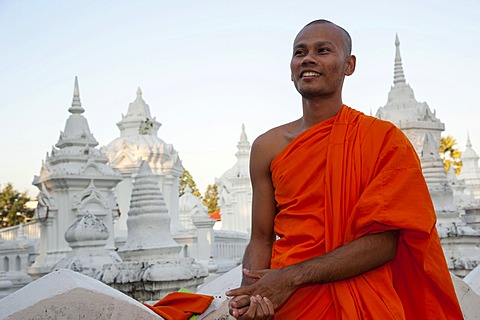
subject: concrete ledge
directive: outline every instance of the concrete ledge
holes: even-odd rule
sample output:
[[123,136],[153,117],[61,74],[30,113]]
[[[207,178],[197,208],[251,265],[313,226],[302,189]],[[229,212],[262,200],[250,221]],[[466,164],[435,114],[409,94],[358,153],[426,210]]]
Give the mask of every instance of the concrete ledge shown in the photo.
[[163,319],[139,302],[93,278],[65,269],[59,269],[31,283],[14,293],[0,300],[0,319],[11,320],[24,319],[47,320],[59,319],[66,320],[90,319],[107,320],[156,320]]
[[465,320],[480,320],[480,296],[471,289],[469,285],[455,275],[451,274],[457,297],[461,307],[463,315]]

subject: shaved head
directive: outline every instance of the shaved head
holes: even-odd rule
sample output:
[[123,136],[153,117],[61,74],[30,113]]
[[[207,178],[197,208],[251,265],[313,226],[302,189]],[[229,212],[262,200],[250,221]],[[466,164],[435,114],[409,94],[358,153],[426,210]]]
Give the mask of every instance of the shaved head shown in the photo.
[[351,38],[349,34],[346,30],[330,21],[323,19],[320,19],[312,21],[311,22],[304,26],[304,28],[314,24],[329,24],[336,27],[337,28],[342,32],[345,45],[345,52],[346,56],[352,55],[351,54],[352,48],[352,42]]

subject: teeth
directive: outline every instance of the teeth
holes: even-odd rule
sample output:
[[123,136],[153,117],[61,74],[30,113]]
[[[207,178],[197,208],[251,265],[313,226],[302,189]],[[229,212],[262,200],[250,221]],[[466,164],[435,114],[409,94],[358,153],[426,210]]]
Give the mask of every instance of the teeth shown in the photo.
[[306,71],[308,72],[304,72],[303,75],[305,77],[319,77],[320,75],[320,74],[316,72]]

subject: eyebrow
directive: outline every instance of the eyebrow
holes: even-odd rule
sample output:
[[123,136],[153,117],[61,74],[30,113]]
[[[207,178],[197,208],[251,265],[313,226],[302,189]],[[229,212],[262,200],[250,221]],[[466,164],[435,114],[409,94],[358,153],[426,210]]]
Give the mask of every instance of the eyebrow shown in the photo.
[[[318,41],[313,44],[317,47],[326,46],[335,46],[333,42],[329,41]],[[308,46],[304,43],[299,43],[293,47],[293,49],[302,48],[304,48]]]

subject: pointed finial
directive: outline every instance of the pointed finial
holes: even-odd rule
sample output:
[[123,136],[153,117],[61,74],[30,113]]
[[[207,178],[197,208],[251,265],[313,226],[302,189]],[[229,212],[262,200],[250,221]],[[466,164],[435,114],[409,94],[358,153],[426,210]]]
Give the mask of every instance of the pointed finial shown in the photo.
[[467,133],[467,141],[466,146],[467,148],[471,148],[472,146],[470,139],[470,136],[468,130]]
[[245,126],[242,122],[242,128],[240,138],[240,143],[243,143],[248,142],[247,136],[245,130]]
[[78,79],[76,75],[75,77],[74,88],[72,104],[68,111],[73,114],[80,114],[84,112],[85,111],[81,106],[81,104],[79,92]]
[[137,97],[141,97],[142,95],[142,91],[140,87],[138,87],[136,93]]
[[147,161],[146,160],[142,160],[139,170],[138,174],[152,174],[152,171]]
[[400,43],[399,38],[397,33],[396,36],[395,40],[396,52],[395,56],[394,75],[394,86],[398,84],[406,84],[406,82],[403,69],[401,56],[400,53]]

